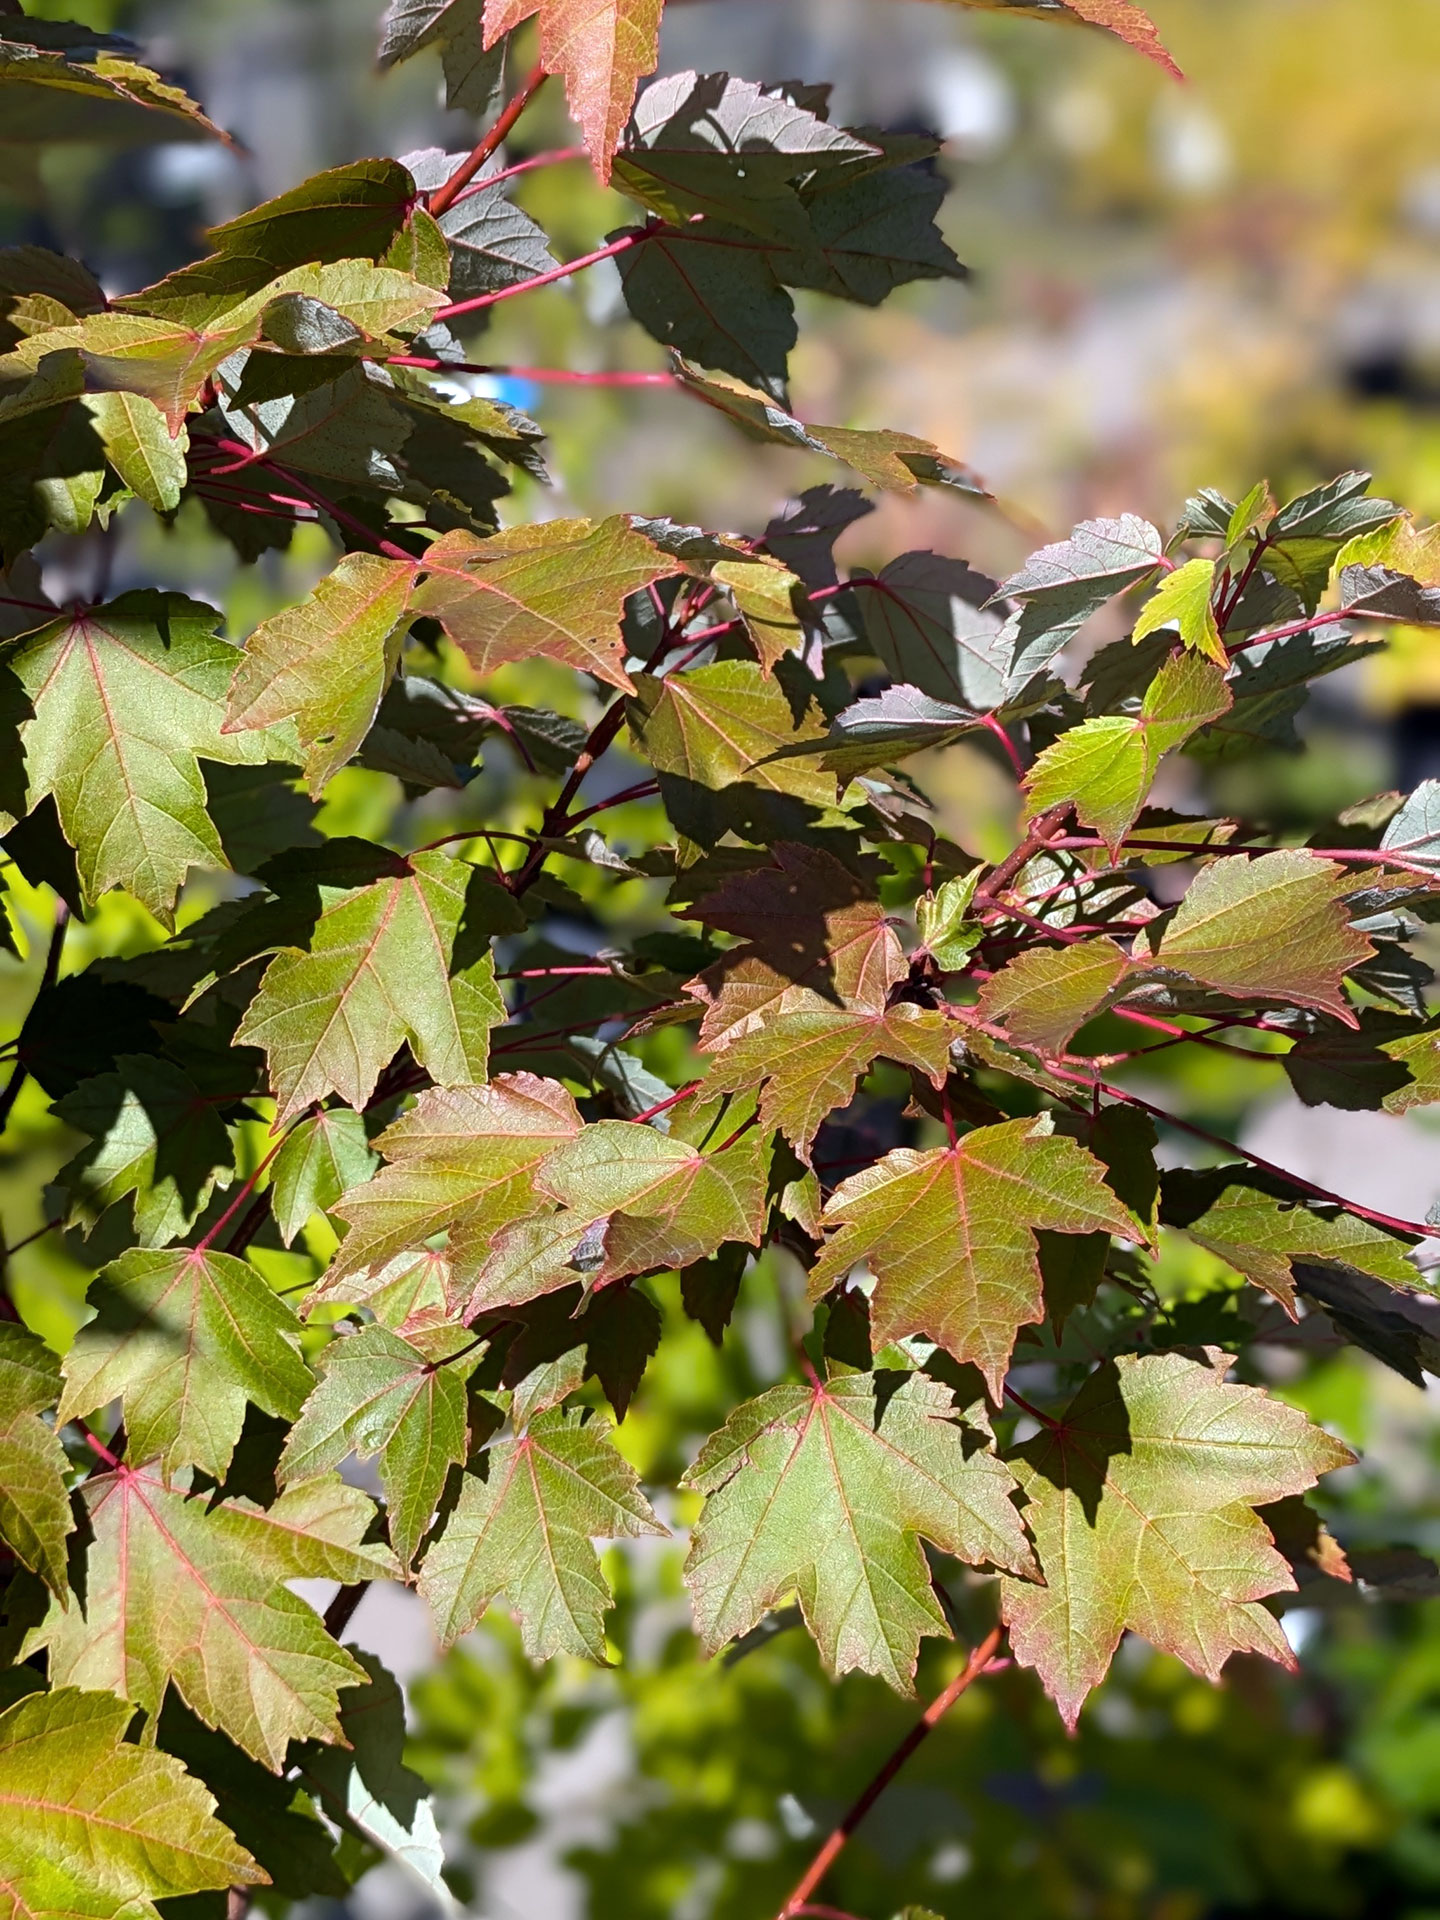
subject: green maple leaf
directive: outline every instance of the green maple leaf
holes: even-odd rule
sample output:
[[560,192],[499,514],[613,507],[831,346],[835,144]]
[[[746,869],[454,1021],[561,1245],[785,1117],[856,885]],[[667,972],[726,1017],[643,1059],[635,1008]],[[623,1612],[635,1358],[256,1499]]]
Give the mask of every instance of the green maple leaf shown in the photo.
[[591,1540],[664,1535],[630,1467],[606,1436],[604,1426],[578,1412],[541,1412],[518,1437],[498,1443],[482,1456],[483,1476],[467,1473],[457,1505],[425,1555],[419,1589],[431,1606],[437,1632],[446,1646],[477,1624],[492,1601],[502,1593],[519,1623],[526,1655],[537,1661],[565,1652],[605,1663],[603,1619],[612,1597]]
[[1229,662],[1212,603],[1217,563],[1212,559],[1193,559],[1167,574],[1141,612],[1131,635],[1135,645],[1151,634],[1173,627],[1185,648],[1199,652],[1224,669]]
[[732,828],[761,841],[802,828],[835,802],[835,780],[820,769],[782,754],[785,748],[824,741],[824,730],[809,708],[799,724],[783,691],[759,665],[746,661],[725,661],[643,682],[630,714],[632,732],[643,755],[656,772],[666,810],[678,830],[702,846],[713,846]]
[[766,1210],[764,1141],[751,1130],[715,1151],[703,1152],[698,1142],[713,1130],[722,1142],[737,1129],[735,1115],[721,1115],[708,1103],[689,1123],[674,1113],[669,1134],[643,1124],[607,1120],[589,1124],[550,1154],[536,1173],[536,1189],[565,1205],[581,1232],[586,1223],[606,1219],[605,1258],[593,1282],[603,1283],[655,1267],[680,1266],[713,1254],[728,1240],[758,1246]]
[[415,570],[409,563],[352,553],[322,581],[308,599],[262,623],[250,637],[235,670],[224,729],[227,735],[242,734],[293,719],[305,754],[305,773],[312,794],[318,795],[336,770],[350,760],[371,728],[385,690],[394,675],[408,621],[408,601]]
[[136,1248],[105,1269],[89,1290],[96,1317],[80,1330],[64,1362],[65,1387],[57,1419],[78,1419],[118,1398],[121,1402],[130,1446],[139,1459],[159,1459],[167,1477],[191,1464],[221,1481],[243,1427],[247,1401],[280,1418],[294,1419],[314,1381],[299,1352],[301,1327],[293,1311],[246,1261],[223,1254],[193,1250],[146,1252]]
[[333,1341],[321,1357],[321,1378],[289,1434],[278,1472],[282,1483],[299,1482],[329,1471],[352,1453],[363,1460],[379,1455],[381,1480],[386,1495],[391,1539],[403,1567],[408,1568],[433,1514],[451,1464],[463,1463],[467,1450],[466,1392],[462,1370],[431,1360],[382,1325],[374,1325]]
[[67,1594],[66,1541],[75,1524],[66,1482],[68,1463],[57,1434],[39,1417],[54,1405],[60,1386],[58,1360],[39,1340],[18,1324],[0,1324],[0,1535],[26,1567],[39,1574],[58,1597]]
[[560,520],[515,528],[485,540],[461,531],[447,534],[427,551],[411,611],[436,618],[482,676],[509,661],[541,656],[592,672],[610,684],[630,692],[634,687],[625,671],[620,622],[624,599],[660,576],[678,571],[677,564],[637,531],[623,515],[599,522]]
[[327,1108],[298,1124],[287,1136],[272,1169],[272,1207],[283,1242],[289,1246],[314,1214],[329,1211],[346,1190],[365,1181],[378,1162],[370,1147],[362,1116],[348,1107]]
[[825,1208],[825,1223],[834,1228],[811,1274],[810,1297],[817,1300],[861,1258],[868,1262],[878,1282],[870,1305],[875,1346],[915,1334],[926,1334],[959,1360],[977,1364],[998,1403],[1018,1328],[1042,1320],[1044,1307],[1035,1231],[1077,1234],[1102,1231],[1144,1241],[1144,1227],[1105,1183],[1100,1162],[1042,1120],[1019,1119],[977,1129],[947,1149],[898,1149],[840,1185]]
[[847,1105],[859,1080],[879,1056],[926,1073],[935,1087],[943,1086],[948,1069],[952,1027],[945,1014],[903,1002],[877,1011],[823,1007],[780,1014],[727,1045],[710,1067],[705,1084],[705,1093],[740,1092],[764,1084],[759,1109],[764,1131],[780,1130],[808,1163],[810,1146],[829,1112]]
[[1221,667],[1198,655],[1189,653],[1166,661],[1147,690],[1138,715],[1098,715],[1067,732],[1039,756],[1026,778],[1027,815],[1035,816],[1066,800],[1073,801],[1079,820],[1101,833],[1113,859],[1141,812],[1165,754],[1184,744],[1199,728],[1229,712],[1233,701]]
[[1440,1039],[1433,1030],[1425,1030],[1382,1043],[1378,1050],[1406,1070],[1411,1077],[1406,1084],[1386,1094],[1383,1103],[1386,1111],[1403,1114],[1413,1107],[1440,1101]]
[[83,1490],[91,1531],[86,1560],[85,1604],[57,1605],[25,1643],[25,1653],[48,1647],[52,1683],[110,1691],[154,1715],[169,1682],[204,1724],[218,1728],[273,1771],[281,1769],[291,1739],[336,1740],[338,1690],[363,1679],[363,1671],[325,1632],[314,1610],[284,1585],[293,1578],[367,1579],[396,1571],[387,1551],[360,1544],[374,1508],[366,1495],[332,1480],[295,1488],[266,1511],[239,1502],[214,1508],[165,1485],[151,1468],[125,1468],[90,1478]]
[[1063,1051],[1073,1032],[1104,1006],[1130,971],[1130,961],[1114,941],[1102,937],[1057,948],[1039,948],[1019,954],[982,985],[978,1008],[985,1020],[1003,1023],[1016,1043],[1052,1054]]
[[1014,1657],[1035,1669],[1072,1729],[1086,1696],[1103,1678],[1127,1627],[1214,1682],[1232,1651],[1255,1651],[1293,1668],[1294,1658],[1275,1618],[1256,1602],[1295,1587],[1294,1577],[1254,1507],[1305,1491],[1325,1472],[1352,1462],[1352,1453],[1297,1412],[1250,1388],[1224,1384],[1226,1356],[1216,1353],[1211,1367],[1175,1354],[1121,1357],[1093,1372],[1061,1419],[1015,1449],[1010,1461],[1029,1501],[1025,1511],[1046,1585],[1003,1582],[1003,1604]]
[[91,1135],[93,1141],[61,1169],[56,1180],[71,1195],[69,1222],[92,1227],[107,1209],[132,1194],[135,1236],[144,1246],[162,1246],[186,1232],[207,1206],[219,1179],[234,1170],[233,1146],[216,1105],[180,1067],[153,1055],[121,1055],[114,1071],[86,1080],[55,1104],[55,1113],[69,1125]]
[[534,1185],[535,1170],[550,1151],[580,1131],[581,1121],[572,1096],[557,1082],[523,1073],[500,1075],[484,1086],[431,1089],[375,1142],[389,1163],[373,1178],[344,1197],[334,1210],[350,1227],[329,1277],[336,1279],[414,1251],[435,1234],[448,1233],[450,1258],[457,1268],[474,1265],[498,1229],[540,1208]]
[[843,1374],[819,1385],[778,1386],[738,1409],[706,1444],[684,1483],[707,1496],[685,1569],[701,1642],[711,1653],[754,1626],[793,1592],[828,1670],[837,1676],[853,1669],[878,1674],[901,1692],[911,1692],[921,1637],[950,1631],[934,1593],[920,1537],[971,1564],[988,1564],[1026,1575],[1035,1568],[1012,1492],[1014,1480],[992,1451],[982,1406],[953,1410],[950,1389],[921,1375]]
[[124,483],[157,512],[171,512],[178,506],[188,478],[187,458],[189,438],[184,426],[173,436],[164,414],[154,402],[136,394],[117,391],[88,395],[84,403],[109,460]]
[[190,866],[224,867],[227,863],[206,805],[198,759],[255,766],[267,759],[267,744],[259,735],[225,736],[222,731],[225,692],[239,656],[217,633],[221,614],[181,595],[137,591],[89,612],[67,616],[0,648],[0,662],[17,677],[34,711],[21,727],[30,807],[53,794],[66,838],[74,848],[85,896],[92,902],[111,887],[124,887],[169,928],[176,897]]
[[1161,939],[1155,958],[1160,966],[1174,968],[1217,990],[1243,999],[1270,998],[1326,1011],[1353,1025],[1355,1020],[1340,986],[1343,975],[1374,952],[1370,942],[1350,922],[1342,902],[1350,877],[1339,865],[1301,849],[1283,849],[1253,858],[1227,857],[1200,870]]
[[124,1741],[131,1709],[107,1695],[67,1687],[21,1699],[0,1715],[0,1875],[6,1914],[19,1920],[158,1920],[156,1899],[265,1883],[266,1875],[214,1816],[215,1799],[169,1755]]
[[333,1092],[357,1110],[367,1105],[381,1072],[406,1040],[437,1083],[457,1084],[482,1078],[487,1067],[490,1030],[507,1018],[488,949],[476,963],[452,972],[454,950],[465,909],[471,869],[441,853],[420,853],[395,862],[392,876],[342,895],[319,915],[305,951],[286,946],[272,961],[236,1035],[236,1042],[264,1048],[277,1101],[277,1126]]
[[1340,1209],[1309,1206],[1285,1182],[1239,1164],[1193,1172],[1178,1171],[1165,1174],[1162,1217],[1282,1303],[1292,1318],[1296,1318],[1294,1261],[1340,1264],[1401,1287],[1416,1283],[1416,1270],[1406,1256],[1410,1244]]

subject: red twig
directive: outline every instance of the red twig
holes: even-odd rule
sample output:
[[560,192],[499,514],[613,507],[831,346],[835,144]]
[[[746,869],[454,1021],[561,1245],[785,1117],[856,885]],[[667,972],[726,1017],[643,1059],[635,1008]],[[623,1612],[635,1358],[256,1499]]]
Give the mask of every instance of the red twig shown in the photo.
[[269,1151],[241,1187],[232,1203],[203,1237],[194,1250],[197,1255],[208,1252],[226,1228],[250,1198],[262,1176],[281,1151],[290,1132],[289,1128]]
[[901,1769],[957,1700],[988,1667],[998,1650],[1002,1630],[997,1626],[975,1650],[961,1673],[937,1696],[914,1727],[897,1746],[818,1851],[778,1916],[778,1920],[795,1920],[809,1909],[809,1900],[859,1825]]
[[697,1080],[687,1084],[667,1098],[631,1118],[633,1124],[640,1124],[648,1121],[670,1109],[692,1095],[703,1083]]
[[385,363],[447,373],[504,377],[540,384],[566,384],[617,387],[677,385],[677,377],[665,371],[579,371],[557,368],[443,361],[432,356],[390,355]]
[[428,210],[436,220],[449,208],[503,143],[548,76],[544,66],[536,65],[518,90],[467,158],[443,184],[429,195]]
[[482,191],[487,191],[505,181],[533,170],[552,165],[588,157],[586,148],[577,145],[542,152],[515,163],[490,176],[486,181],[472,184],[455,198],[464,199]]
[[604,259],[619,256],[652,237],[659,227],[647,227],[630,232],[594,251],[527,280],[438,309],[434,317],[441,321],[453,319],[488,307],[504,299],[535,290],[564,279]]

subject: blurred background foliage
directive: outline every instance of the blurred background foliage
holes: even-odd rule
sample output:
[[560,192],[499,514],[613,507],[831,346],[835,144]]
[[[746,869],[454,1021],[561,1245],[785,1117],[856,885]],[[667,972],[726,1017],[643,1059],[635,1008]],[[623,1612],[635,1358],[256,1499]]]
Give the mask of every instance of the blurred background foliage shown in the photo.
[[[796,411],[806,419],[918,432],[976,467],[1012,507],[1000,518],[938,494],[884,504],[844,536],[852,565],[931,545],[1000,572],[1083,515],[1133,509],[1163,520],[1200,483],[1241,495],[1261,473],[1283,494],[1359,465],[1424,518],[1440,514],[1440,12],[1435,0],[1153,0],[1152,12],[1191,80],[1182,90],[1103,37],[890,0],[691,0],[668,11],[661,65],[836,82],[835,118],[944,135],[948,238],[974,271],[967,287],[921,283],[877,312],[810,300],[794,365]],[[894,1787],[825,1885],[828,1902],[873,1917],[913,1900],[952,1920],[1191,1920],[1261,1914],[1440,1920],[1440,1618],[1432,1608],[1319,1603],[1308,1588],[1285,1619],[1301,1665],[1293,1678],[1238,1659],[1218,1692],[1132,1642],[1071,1742],[1027,1675],[1009,1672],[968,1693]],[[826,1682],[804,1634],[783,1631],[732,1665],[696,1662],[672,1543],[645,1543],[613,1553],[615,1667],[529,1669],[507,1624],[493,1620],[437,1665],[419,1606],[377,1590],[354,1625],[408,1685],[416,1763],[438,1790],[461,1895],[491,1920],[761,1920],[914,1714],[876,1681]],[[374,75],[376,0],[29,0],[26,11],[130,33],[242,143],[48,154],[40,189],[0,189],[0,243],[32,241],[81,254],[114,292],[143,284],[195,255],[201,228],[336,161],[474,138],[438,101],[438,66]],[[551,436],[552,489],[528,483],[504,510],[515,519],[627,508],[751,532],[818,474],[800,454],[755,449],[682,394],[569,388],[505,375],[490,387],[534,413]],[[1440,772],[1440,637],[1401,631],[1389,653],[1320,685],[1297,753],[1268,752],[1204,773],[1188,762],[1174,804],[1238,811],[1302,835],[1365,795]],[[1440,1548],[1440,1450],[1433,1398],[1362,1355],[1303,1337],[1259,1348],[1269,1382],[1365,1451],[1363,1464],[1326,1482],[1326,1517],[1343,1544]],[[1440,1195],[1440,1137],[1423,1120],[1300,1109],[1274,1073],[1180,1050],[1144,1070],[1169,1105],[1355,1198],[1415,1214]],[[43,550],[50,591],[88,594],[159,582],[216,600],[239,636],[324,571],[327,542],[314,527],[244,569],[187,508],[170,531],[140,508],[107,533]],[[670,1479],[731,1404],[784,1372],[786,1340],[774,1307],[794,1276],[753,1274],[720,1350],[666,1298],[668,1336],[619,1437],[642,1473]],[[25,1088],[0,1173],[0,1216],[20,1311],[57,1347],[70,1339],[103,1249],[45,1233],[47,1183],[74,1147],[33,1082]],[[571,284],[501,306],[471,353],[505,367],[655,367],[658,351],[622,318],[609,262]],[[338,780],[313,829],[431,840],[455,822],[533,826],[549,787],[497,746],[465,792],[410,801],[389,775],[353,769]],[[924,776],[952,834],[991,858],[1010,844],[1014,791],[983,754],[955,750]],[[578,161],[523,177],[516,192],[568,258],[630,216]],[[0,952],[0,1043],[13,1039],[38,979],[51,908],[10,870],[8,901],[19,957]],[[159,944],[143,909],[113,894],[67,944],[66,970]],[[1175,1311],[1223,1311],[1235,1280],[1211,1257],[1174,1245],[1160,1270]],[[584,714],[572,677],[544,665],[505,671],[502,698]],[[425,1903],[391,1868],[367,1876],[344,1912],[402,1920]],[[527,119],[517,157],[572,141],[555,89]],[[327,1248],[252,1252],[278,1287],[308,1278]],[[931,1643],[920,1677],[927,1698],[954,1672],[958,1651]],[[651,888],[627,888],[636,927],[663,924]],[[263,819],[237,790],[230,831],[263,831]],[[590,945],[583,868],[574,873],[577,945]],[[986,1595],[966,1593],[962,1633],[984,1631]],[[616,844],[654,823],[617,808]],[[197,885],[184,902],[192,918],[216,897]]]

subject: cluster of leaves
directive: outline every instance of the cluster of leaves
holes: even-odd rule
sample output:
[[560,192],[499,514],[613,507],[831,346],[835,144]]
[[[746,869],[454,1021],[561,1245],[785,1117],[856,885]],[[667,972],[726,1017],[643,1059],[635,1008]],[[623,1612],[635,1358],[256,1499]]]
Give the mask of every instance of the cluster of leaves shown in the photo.
[[[60,1357],[15,1319],[0,1325],[7,1712],[0,1716],[0,1878],[24,1912],[150,1912],[153,1899],[271,1882],[280,1894],[333,1893],[380,1850],[444,1890],[435,1820],[400,1750],[394,1683],[340,1637],[368,1582],[415,1585],[447,1645],[502,1604],[532,1657],[605,1658],[609,1584],[595,1545],[666,1532],[615,1436],[659,1343],[664,1289],[718,1342],[756,1260],[795,1274],[792,1376],[732,1411],[662,1507],[693,1525],[686,1577],[704,1649],[743,1640],[793,1600],[828,1666],[911,1688],[922,1638],[948,1635],[961,1567],[988,1578],[1014,1660],[1036,1671],[1071,1726],[1129,1630],[1213,1679],[1236,1651],[1291,1659],[1271,1603],[1304,1573],[1352,1574],[1295,1503],[1350,1452],[1294,1409],[1228,1376],[1256,1322],[1232,1296],[1207,1325],[1162,1311],[1149,1261],[1164,1231],[1186,1234],[1292,1319],[1311,1312],[1412,1378],[1435,1360],[1412,1254],[1426,1224],[1381,1216],[1246,1159],[1159,1172],[1156,1125],[1186,1129],[1135,1091],[1116,1032],[1271,1056],[1305,1101],[1400,1111],[1440,1097],[1440,1032],[1415,940],[1440,909],[1440,785],[1377,799],[1308,846],[1153,804],[1161,767],[1289,740],[1310,682],[1364,654],[1386,621],[1440,625],[1440,544],[1353,473],[1291,502],[1198,494],[1169,536],[1135,516],[1087,522],[998,582],[933,552],[844,572],[835,543],[870,503],[827,483],[745,536],[628,515],[499,527],[510,474],[543,475],[538,427],[470,389],[460,330],[489,304],[615,257],[632,317],[673,355],[670,380],[753,436],[842,463],[872,488],[986,490],[973,473],[915,436],[801,422],[785,394],[797,287],[874,305],[904,283],[963,272],[938,231],[933,141],[834,126],[823,90],[681,73],[633,98],[659,8],[539,6],[541,68],[499,113],[505,40],[533,7],[394,0],[381,62],[440,45],[452,101],[491,122],[473,152],[343,166],[210,233],[208,255],[144,291],[110,299],[79,263],[25,247],[2,255],[0,818],[9,870],[55,898],[55,929],[0,1112],[33,1080],[83,1144],[60,1174],[61,1226],[94,1270],[92,1317]],[[310,596],[234,644],[213,607],[157,590],[63,608],[46,599],[43,543],[125,511],[200,515],[249,562],[318,520],[340,556]],[[581,261],[560,265],[494,159],[548,70],[562,71],[596,163],[645,213]],[[1015,851],[987,866],[945,836],[908,761],[964,737],[1014,773],[1025,818]],[[32,87],[76,71],[189,125],[192,109],[78,31],[6,19]],[[393,776],[410,801],[389,844],[317,831],[314,805],[352,764]],[[154,917],[156,950],[67,972],[66,929],[119,887]],[[546,795],[523,833],[465,814],[482,754]],[[571,671],[584,719],[489,698],[503,668],[539,658]],[[1034,0],[1158,47],[1126,0]],[[278,1290],[253,1254],[299,1243],[314,1256],[302,1299]],[[1081,629],[1127,594],[1126,636],[1084,658]],[[642,775],[586,801],[585,780],[611,752]],[[289,1587],[297,1578],[339,1585],[324,1620]],[[463,824],[426,841],[433,795]],[[378,1497],[339,1470],[374,1459]]]

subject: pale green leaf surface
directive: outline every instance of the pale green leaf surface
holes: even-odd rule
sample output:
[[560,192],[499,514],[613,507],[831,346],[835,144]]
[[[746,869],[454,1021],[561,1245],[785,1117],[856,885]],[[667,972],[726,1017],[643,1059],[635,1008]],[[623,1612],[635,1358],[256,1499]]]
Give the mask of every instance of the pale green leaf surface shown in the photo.
[[532,1420],[523,1435],[496,1444],[482,1456],[483,1476],[467,1474],[458,1504],[423,1562],[419,1588],[431,1606],[437,1632],[446,1646],[477,1624],[492,1601],[502,1593],[519,1624],[526,1653],[537,1661],[564,1652],[605,1662],[603,1619],[612,1597],[592,1541],[663,1534],[631,1468],[609,1441],[604,1426],[577,1413],[547,1412]]
[[124,1741],[130,1708],[107,1694],[65,1687],[23,1698],[0,1715],[0,1902],[8,1920],[155,1920],[155,1899],[262,1883],[266,1876],[215,1817],[215,1800],[172,1756]]
[[305,754],[305,774],[312,794],[319,795],[333,773],[353,757],[373,723],[383,694],[394,674],[408,622],[408,600],[415,569],[410,564],[367,554],[348,554],[306,600],[266,620],[252,633],[236,666],[224,729],[227,735],[243,734],[294,719]]
[[381,1480],[386,1496],[391,1540],[403,1567],[408,1568],[434,1512],[450,1466],[464,1461],[467,1449],[466,1400],[463,1370],[436,1364],[382,1325],[373,1325],[333,1341],[321,1358],[321,1377],[289,1435],[278,1471],[282,1482],[300,1482],[333,1469],[352,1453],[362,1460],[379,1456]]
[[459,1268],[482,1257],[494,1232],[542,1206],[534,1187],[535,1170],[550,1151],[579,1132],[581,1121],[572,1096],[557,1082],[521,1073],[499,1075],[487,1085],[432,1089],[423,1094],[412,1110],[386,1130],[375,1144],[389,1163],[374,1178],[347,1194],[334,1210],[350,1226],[329,1278],[337,1279],[420,1248],[431,1236],[448,1232],[451,1260]]
[[272,961],[235,1039],[265,1048],[281,1124],[332,1092],[359,1111],[369,1101],[381,1072],[406,1040],[437,1083],[449,1086],[484,1078],[491,1029],[506,1019],[489,952],[461,972],[451,973],[454,945],[463,917],[471,869],[434,851],[412,855],[394,875],[343,896],[317,920],[306,952],[286,947]]
[[1173,626],[1185,648],[1199,652],[1223,668],[1228,659],[1212,602],[1217,562],[1199,558],[1190,560],[1166,575],[1139,615],[1131,636],[1136,644],[1151,634]]
[[287,1136],[272,1169],[272,1207],[282,1239],[288,1247],[316,1212],[328,1212],[345,1191],[364,1182],[378,1163],[368,1141],[362,1116],[349,1107],[326,1108],[299,1123]]
[[1102,1165],[1072,1140],[1047,1130],[1046,1120],[1020,1119],[974,1130],[951,1149],[899,1149],[840,1184],[824,1210],[831,1233],[810,1276],[810,1296],[817,1300],[859,1260],[867,1261],[878,1282],[870,1306],[875,1347],[916,1334],[925,1334],[960,1360],[978,1365],[998,1403],[1018,1328],[1042,1320],[1044,1308],[1035,1234],[1038,1229],[1064,1233],[1108,1232],[1143,1241],[1145,1230],[1105,1183]]
[[923,1376],[845,1374],[816,1386],[778,1386],[738,1409],[702,1450],[685,1483],[707,1496],[685,1569],[701,1641],[709,1653],[753,1629],[765,1615],[794,1593],[828,1670],[837,1677],[853,1669],[878,1674],[903,1693],[912,1691],[920,1639],[950,1631],[934,1594],[921,1538],[969,1563],[1031,1573],[1034,1565],[1012,1492],[1014,1481],[990,1448],[982,1407],[953,1411],[949,1389]]
[[60,1384],[57,1359],[43,1343],[17,1323],[0,1323],[0,1535],[24,1565],[40,1575],[58,1597],[67,1590],[66,1540],[75,1525],[66,1483],[68,1464],[58,1436],[39,1416],[54,1405]]
[[30,805],[53,794],[66,837],[75,848],[84,893],[92,902],[111,887],[125,887],[168,926],[180,886],[191,866],[224,867],[224,854],[207,810],[198,757],[230,764],[259,764],[269,757],[262,737],[223,735],[224,697],[239,655],[216,634],[221,617],[215,610],[179,595],[135,591],[90,612],[66,616],[0,650],[0,660],[17,676],[35,712],[22,727]]
[[183,425],[173,437],[161,408],[141,395],[117,391],[87,395],[85,404],[110,462],[123,482],[156,512],[171,512],[177,507],[187,480],[188,432]]
[[1038,948],[1018,954],[982,985],[978,1007],[985,1020],[1002,1023],[1018,1044],[1053,1054],[1063,1051],[1073,1032],[1103,1006],[1130,971],[1130,960],[1113,940],[1098,938],[1056,948]]
[[1272,998],[1329,1012],[1353,1025],[1354,1016],[1340,986],[1343,975],[1374,952],[1369,940],[1350,923],[1342,903],[1349,877],[1339,865],[1302,849],[1282,849],[1255,857],[1218,858],[1196,876],[1160,942],[1155,959],[1221,991],[1240,998]]
[[1350,1451],[1295,1411],[1253,1388],[1224,1384],[1222,1354],[1209,1367],[1177,1354],[1120,1357],[1092,1374],[1060,1420],[1017,1448],[1009,1460],[1029,1501],[1025,1511],[1046,1585],[1002,1582],[1004,1614],[1015,1659],[1035,1669],[1071,1728],[1089,1692],[1102,1680],[1127,1627],[1215,1682],[1231,1652],[1250,1651],[1293,1667],[1294,1658],[1277,1620],[1257,1602],[1295,1587],[1294,1577],[1253,1507],[1306,1491],[1322,1473],[1352,1462]]
[[133,1249],[105,1269],[89,1290],[96,1316],[80,1330],[64,1362],[65,1388],[58,1415],[60,1422],[81,1417],[120,1399],[130,1445],[139,1459],[159,1459],[167,1477],[190,1465],[222,1480],[243,1426],[247,1401],[285,1420],[295,1417],[314,1381],[299,1352],[300,1322],[249,1263],[221,1253],[182,1249],[160,1253]]

